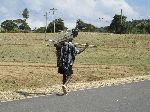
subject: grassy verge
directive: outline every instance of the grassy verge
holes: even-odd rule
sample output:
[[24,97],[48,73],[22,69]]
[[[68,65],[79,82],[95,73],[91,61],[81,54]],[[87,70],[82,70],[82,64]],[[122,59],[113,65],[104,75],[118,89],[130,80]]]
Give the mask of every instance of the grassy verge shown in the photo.
[[[94,44],[98,47],[89,48],[84,52],[76,57],[76,60],[74,68],[74,73],[73,78],[71,82],[85,82],[107,80],[127,77],[149,75],[150,71],[150,57],[149,59],[150,51],[150,35],[119,35],[111,34],[89,33],[79,33],[79,36],[73,42]],[[0,91],[10,91],[10,90],[14,91],[25,88],[39,88],[51,86],[57,84],[61,84],[61,76],[57,73],[55,51],[54,47],[50,47],[46,46],[47,42],[45,42],[44,34],[0,34]],[[48,34],[48,38],[54,38],[59,34]]]

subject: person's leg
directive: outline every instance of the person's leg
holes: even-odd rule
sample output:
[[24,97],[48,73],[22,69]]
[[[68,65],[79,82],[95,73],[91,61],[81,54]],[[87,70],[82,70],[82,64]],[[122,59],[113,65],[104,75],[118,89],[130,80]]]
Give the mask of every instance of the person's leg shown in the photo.
[[70,81],[72,73],[73,73],[72,70],[72,66],[70,66],[70,67],[65,73],[64,75],[63,73],[63,86],[62,87],[64,94],[67,94],[67,89],[66,91],[67,85]]
[[65,85],[68,86],[66,85],[70,82],[71,76],[71,75],[67,75],[66,78],[64,85]]
[[72,68],[71,64],[68,70],[65,75],[65,78],[64,85],[68,86],[66,85],[69,83],[73,73]]
[[63,84],[62,89],[65,96],[67,94],[67,90],[65,89],[67,88],[65,84],[66,84],[67,78],[66,74],[63,74]]
[[63,74],[63,81],[62,79],[63,85],[65,85],[67,78],[66,74]]

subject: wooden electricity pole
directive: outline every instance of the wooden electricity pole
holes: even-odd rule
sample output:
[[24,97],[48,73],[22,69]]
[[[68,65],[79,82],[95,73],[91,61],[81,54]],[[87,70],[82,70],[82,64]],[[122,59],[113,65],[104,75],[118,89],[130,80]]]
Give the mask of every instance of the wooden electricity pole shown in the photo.
[[122,8],[121,10],[121,25],[122,23]]
[[55,12],[57,9],[53,8],[49,10],[53,11],[53,15],[54,25],[54,34],[55,32],[55,20],[54,16]]
[[47,34],[46,36],[47,30],[47,21],[48,17],[47,16],[47,11],[44,16],[45,16],[45,21],[46,19],[45,24],[45,40],[47,36]]

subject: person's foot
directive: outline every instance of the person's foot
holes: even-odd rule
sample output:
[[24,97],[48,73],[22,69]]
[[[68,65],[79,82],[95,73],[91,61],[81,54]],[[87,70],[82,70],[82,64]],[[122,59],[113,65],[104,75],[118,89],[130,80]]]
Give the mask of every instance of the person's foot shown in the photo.
[[64,95],[67,95],[68,94],[66,88],[68,88],[64,85],[63,84],[62,88]]

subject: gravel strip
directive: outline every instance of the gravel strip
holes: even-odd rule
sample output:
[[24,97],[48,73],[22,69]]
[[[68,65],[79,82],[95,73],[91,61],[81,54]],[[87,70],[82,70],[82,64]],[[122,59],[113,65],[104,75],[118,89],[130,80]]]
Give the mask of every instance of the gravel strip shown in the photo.
[[[54,85],[50,87],[41,88],[31,89],[23,89],[16,91],[10,91],[4,92],[0,92],[0,100],[1,102],[6,101],[10,101],[23,99],[35,97],[46,95],[48,95],[56,93],[60,93],[62,92],[61,87],[63,85]],[[138,76],[122,78],[114,79],[99,81],[79,83],[70,83],[69,87],[68,85],[68,89],[69,93],[71,91],[81,90],[82,88],[82,90],[86,89],[102,87],[108,86],[121,84],[135,82],[147,80],[150,80],[150,75],[145,75],[147,76]]]

